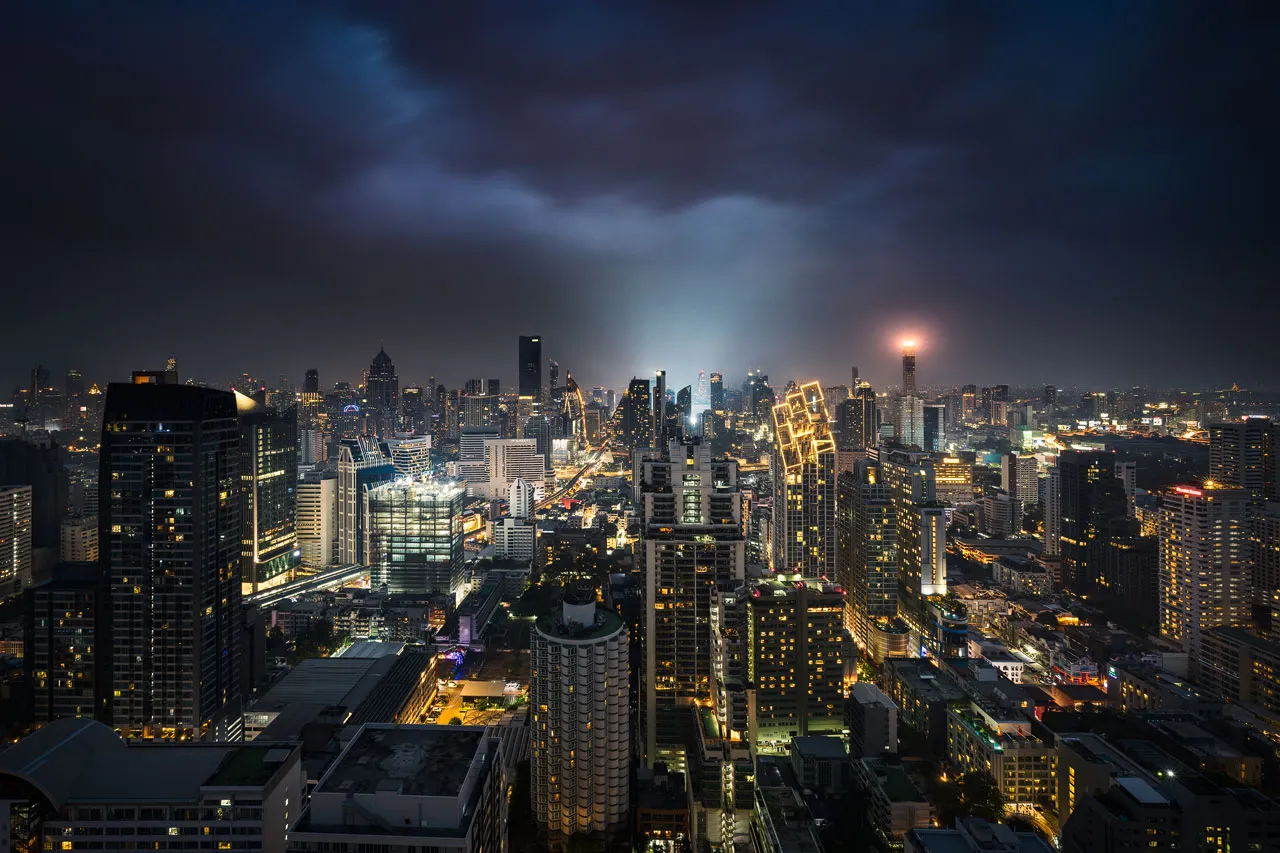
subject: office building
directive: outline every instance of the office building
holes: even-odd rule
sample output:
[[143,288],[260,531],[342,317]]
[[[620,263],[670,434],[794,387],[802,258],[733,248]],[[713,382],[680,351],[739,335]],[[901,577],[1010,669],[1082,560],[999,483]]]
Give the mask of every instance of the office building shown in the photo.
[[401,434],[386,441],[396,475],[417,479],[431,475],[431,436],[423,434]]
[[531,783],[534,820],[543,832],[567,836],[625,827],[630,815],[630,721],[627,628],[615,612],[596,604],[594,589],[568,589],[561,609],[538,619],[530,641]]
[[495,558],[518,561],[534,561],[537,553],[537,527],[534,522],[526,518],[505,517],[494,521],[491,537]]
[[839,548],[836,579],[847,590],[844,625],[846,630],[861,648],[871,650],[874,645],[875,627],[895,620],[898,610],[897,525],[888,487],[876,481],[879,472],[872,468],[868,472],[869,482],[861,482],[856,474],[845,472],[838,477],[838,536]]
[[533,517],[536,501],[536,494],[533,486],[520,476],[510,482],[507,495],[508,505],[508,516],[517,519],[529,519]]
[[924,425],[924,406],[923,399],[914,395],[902,395],[897,398],[894,413],[894,431],[896,442],[904,446],[919,449],[925,449]]
[[365,496],[370,489],[395,479],[395,470],[386,443],[362,436],[354,439],[344,439],[339,446],[337,496],[338,562],[343,565],[369,565],[369,559],[365,552],[366,539]]
[[902,348],[902,394],[907,395],[915,395],[917,391],[916,384],[916,346],[914,341],[904,341]]
[[[64,452],[55,439],[42,437],[38,439],[0,439],[0,487],[29,486],[31,490],[30,501],[31,546],[35,549],[57,549],[60,544],[60,528],[69,500],[69,479]],[[97,511],[91,509],[85,513],[90,515]]]
[[87,717],[106,718],[106,691],[110,686],[110,658],[109,625],[111,611],[107,585],[100,566],[95,563],[62,563],[55,567],[51,578],[28,589],[25,594],[24,656],[29,672],[32,705],[31,722],[40,727],[62,717]]
[[880,757],[898,754],[897,720],[898,710],[896,704],[874,684],[869,682],[857,682],[852,686],[846,708],[846,722],[849,734],[849,756],[854,759]]
[[533,487],[536,493],[542,490],[545,479],[545,458],[539,452],[536,440],[531,438],[518,439],[485,439],[484,450],[487,472],[486,496],[495,499],[509,498],[510,485],[520,478]]
[[1135,500],[1137,493],[1137,463],[1133,461],[1116,461],[1115,466],[1116,477],[1121,481],[1126,501],[1128,517],[1135,517]]
[[[490,427],[464,427],[459,434],[459,452],[457,472],[459,478],[473,489],[486,490],[489,479],[489,465],[485,442],[501,439],[501,431],[495,426]],[[545,422],[541,417],[529,419]]]
[[242,531],[241,578],[246,596],[286,582],[299,561],[296,527],[298,465],[296,408],[292,406],[282,412],[255,402],[249,398],[237,393],[240,429],[240,480]]
[[615,418],[618,422],[618,434],[622,443],[622,449],[633,453],[638,450],[643,450],[654,446],[654,422],[650,399],[650,384],[648,380],[633,378],[629,384],[627,391],[615,411]]
[[973,476],[974,460],[972,454],[960,454],[955,456],[947,455],[936,456],[934,460],[935,486],[935,495],[937,500],[947,506],[954,507],[972,503],[974,495]]
[[655,761],[669,761],[673,767],[683,767],[684,731],[691,705],[711,702],[713,687],[711,616],[714,591],[719,586],[739,587],[745,576],[745,543],[742,531],[742,494],[738,485],[737,460],[713,458],[709,446],[695,439],[687,443],[671,442],[664,451],[641,454],[637,461],[638,502],[643,524],[641,549],[645,574],[647,611],[644,635],[644,669],[642,675],[642,728],[645,765],[652,767]]
[[284,853],[288,848],[285,836],[306,798],[306,775],[301,764],[302,746],[287,744],[153,744],[124,741],[106,725],[89,719],[63,719],[39,729],[0,754],[0,773],[13,814],[22,816],[22,824],[6,822],[6,842],[16,837],[30,850],[175,849],[240,853]]
[[1042,553],[1047,557],[1058,558],[1061,554],[1062,495],[1060,470],[1056,465],[1049,470],[1044,485],[1044,522],[1042,538]]
[[837,407],[837,418],[840,431],[841,450],[863,451],[878,442],[879,414],[875,393],[868,382],[856,382],[851,391],[850,398]]
[[1074,592],[1088,594],[1098,586],[1098,571],[1089,562],[1089,544],[1098,533],[1097,518],[1093,509],[1106,490],[1119,485],[1114,472],[1114,455],[1108,452],[1094,451],[1065,450],[1059,454],[1057,462],[1060,516],[1057,520],[1065,585]]
[[384,349],[380,349],[370,365],[365,385],[366,414],[376,435],[386,438],[393,437],[399,422],[399,380],[393,363]]
[[893,848],[901,847],[905,835],[913,829],[923,829],[933,826],[935,814],[934,807],[896,756],[885,757],[852,758],[853,771],[856,784],[869,800],[867,814],[869,822],[884,843]]
[[753,584],[748,599],[748,676],[755,689],[751,741],[755,746],[785,745],[795,736],[840,732],[844,725],[843,663],[842,659],[844,590],[836,585],[797,581],[772,581]]
[[830,429],[828,414],[819,382],[810,382],[787,394],[784,400],[773,407],[776,450],[770,461],[774,493],[772,528],[772,568],[779,573],[800,574],[806,578],[817,578],[834,574],[836,563],[835,513],[836,509],[836,450]]
[[[97,562],[99,558],[97,518],[93,516],[72,518],[62,521],[61,536],[60,559],[64,562]],[[96,513],[96,505],[91,509]]]
[[367,492],[367,546],[372,584],[386,586],[391,594],[448,594],[460,600],[463,586],[463,549],[462,512],[465,499],[465,488],[455,481],[411,481],[399,480],[376,486]]
[[1038,463],[1034,456],[1008,453],[1001,456],[1001,488],[1014,500],[1020,503],[1020,511],[1024,511],[1039,503]]
[[132,736],[186,739],[234,737],[239,718],[242,616],[241,609],[241,436],[234,394],[195,386],[114,383],[108,386],[100,460],[100,494],[99,544],[112,592],[112,726]]
[[1218,626],[1243,627],[1250,624],[1252,595],[1250,538],[1253,493],[1246,489],[1218,488],[1206,483],[1205,487],[1176,486],[1162,494],[1159,541],[1160,627],[1162,636],[1180,644],[1193,658],[1198,655],[1200,634]]
[[723,383],[723,375],[718,372],[712,372],[710,376],[709,399],[709,406],[711,410],[717,413],[722,413],[726,411],[725,406],[725,395]]
[[944,450],[947,421],[947,408],[945,404],[923,404],[923,435],[924,441],[922,448],[927,451],[936,453]]
[[314,853],[376,849],[382,853],[413,853],[426,849],[442,853],[505,853],[509,782],[503,741],[495,732],[480,726],[366,724],[356,733],[317,784],[301,816],[288,831],[289,853]]
[[311,472],[297,484],[297,533],[301,564],[310,568],[320,568],[333,565],[336,559],[337,525],[337,492],[338,476],[331,472]]
[[1280,426],[1267,417],[1247,417],[1237,421],[1210,424],[1208,428],[1210,445],[1209,479],[1214,482],[1250,490],[1256,497],[1277,498],[1277,464],[1280,460]]
[[980,511],[980,528],[982,532],[994,538],[1001,539],[1008,538],[1021,531],[1021,504],[1006,493],[1002,491],[986,494],[979,505]]
[[32,486],[0,486],[0,599],[7,599],[21,594],[32,582]]
[[881,461],[880,475],[888,489],[897,529],[897,556],[900,575],[899,614],[924,637],[930,635],[927,598],[946,595],[946,525],[943,507],[936,499],[936,485],[932,458],[923,452],[892,448]]
[[518,392],[520,397],[541,400],[542,394],[542,349],[540,336],[520,336],[518,354]]

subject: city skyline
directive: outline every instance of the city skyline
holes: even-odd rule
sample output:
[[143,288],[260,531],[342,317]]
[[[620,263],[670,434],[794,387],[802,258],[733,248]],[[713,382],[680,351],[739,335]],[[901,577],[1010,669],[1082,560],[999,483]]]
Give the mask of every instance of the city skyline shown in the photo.
[[[715,7],[567,6],[542,14],[514,5],[472,9],[276,3],[266,7],[228,4],[131,10],[21,5],[0,38],[10,70],[13,124],[0,163],[13,202],[4,213],[10,304],[0,325],[1,381],[16,388],[29,362],[71,366],[114,378],[174,353],[190,374],[216,381],[215,369],[353,376],[384,341],[405,377],[515,374],[506,341],[532,332],[586,383],[616,386],[655,367],[767,364],[771,376],[842,376],[851,362],[882,382],[893,375],[894,343],[905,331],[922,335],[922,383],[1266,386],[1278,246],[1272,241],[1275,127],[1239,117],[1265,114],[1276,98],[1275,10],[1257,6],[1219,13],[1164,5],[887,8],[796,6],[731,15]],[[327,325],[351,301],[382,308],[336,330]],[[476,323],[442,320],[456,306],[476,314]]]

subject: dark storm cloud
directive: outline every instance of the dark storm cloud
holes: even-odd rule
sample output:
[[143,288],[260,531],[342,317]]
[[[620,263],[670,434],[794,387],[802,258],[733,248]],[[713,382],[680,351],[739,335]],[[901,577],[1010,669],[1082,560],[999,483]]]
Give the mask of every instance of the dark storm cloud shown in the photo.
[[909,328],[925,334],[924,381],[1272,382],[1276,280],[1277,18],[1270,5],[938,3],[903,4],[627,3],[159,3],[21,5],[0,35],[6,70],[0,85],[10,119],[0,167],[8,198],[3,218],[9,305],[0,352],[12,383],[31,362],[68,360],[90,373],[123,371],[173,352],[194,372],[217,380],[244,370],[273,375],[319,365],[327,380],[353,376],[383,342],[408,380],[513,374],[515,334],[542,331],[548,351],[589,383],[618,384],[633,373],[666,366],[681,383],[698,368],[843,378],[851,362],[890,380],[892,335]]

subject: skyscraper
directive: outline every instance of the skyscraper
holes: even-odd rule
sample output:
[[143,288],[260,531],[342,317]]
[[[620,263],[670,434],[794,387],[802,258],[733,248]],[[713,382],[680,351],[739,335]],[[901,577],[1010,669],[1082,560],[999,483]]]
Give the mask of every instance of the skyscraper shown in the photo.
[[944,448],[947,423],[947,408],[945,404],[923,404],[923,440],[922,449],[933,453],[941,452]]
[[745,570],[745,543],[742,533],[742,495],[738,484],[736,459],[714,459],[707,444],[695,440],[685,443],[672,441],[663,451],[642,454],[637,462],[639,500],[643,521],[643,548],[647,605],[642,686],[642,721],[644,760],[648,766],[661,759],[683,764],[683,734],[691,705],[711,701],[713,673],[710,628],[711,599],[718,584],[741,585]]
[[298,460],[296,406],[290,406],[283,412],[263,405],[237,393],[240,423],[242,546],[241,578],[245,595],[286,582],[299,561],[296,527]]
[[536,400],[541,400],[541,373],[542,353],[541,340],[540,336],[520,336],[519,343],[518,386],[519,396]]
[[395,471],[386,443],[363,437],[343,440],[339,446],[337,497],[338,560],[343,565],[368,565],[365,549],[365,493],[370,489],[395,478]]
[[337,476],[331,472],[311,472],[297,484],[297,531],[301,564],[313,568],[322,568],[332,565],[336,559],[335,543],[337,539]]
[[386,585],[390,593],[427,594],[447,593],[460,601],[462,591],[463,551],[462,511],[466,493],[464,487],[455,481],[401,481],[377,485],[367,492],[367,551],[373,585]]
[[718,372],[712,372],[710,376],[709,405],[712,411],[719,413],[725,412],[725,402],[723,380],[723,375]]
[[13,486],[0,486],[0,599],[7,599],[20,595],[32,580],[32,487],[25,485]]
[[917,391],[916,386],[916,346],[914,341],[904,341],[902,348],[902,386],[904,395],[915,395]]
[[753,585],[748,598],[748,643],[749,679],[756,689],[752,744],[785,747],[792,737],[840,732],[844,725],[843,668],[842,656],[844,593],[838,585],[808,582],[770,581]]
[[1059,524],[1064,585],[1078,593],[1090,593],[1097,584],[1098,574],[1095,568],[1090,566],[1088,546],[1097,533],[1093,506],[1098,489],[1115,483],[1114,455],[1108,452],[1065,450],[1059,454],[1058,463],[1061,514]]
[[936,500],[936,484],[932,457],[922,452],[894,448],[881,462],[880,473],[888,489],[897,529],[897,554],[900,573],[899,610],[904,619],[926,639],[932,635],[928,599],[947,593],[945,552],[946,526],[943,506]]
[[110,687],[110,628],[111,609],[107,585],[98,563],[64,563],[55,567],[51,578],[26,590],[24,640],[32,694],[32,721],[39,726],[64,717],[95,717],[107,723],[107,692]]
[[232,393],[185,385],[113,383],[108,387],[100,459],[100,554],[111,586],[112,726],[131,735],[178,739],[235,737],[239,717],[241,649],[241,525],[240,432],[236,402]]
[[899,575],[897,556],[897,526],[888,486],[878,482],[878,469],[867,466],[862,477],[853,472],[842,472],[838,479],[838,532],[839,546],[837,579],[847,592],[844,623],[846,632],[864,649],[873,648],[875,627],[897,618]]
[[538,618],[531,636],[530,704],[531,712],[531,793],[535,823],[545,832],[564,836],[594,832],[625,826],[630,816],[630,727],[628,659],[628,632],[622,619],[613,611],[597,605],[593,589],[570,588],[557,612]]
[[1250,624],[1252,599],[1250,534],[1251,530],[1253,493],[1247,489],[1177,486],[1161,495],[1159,543],[1160,623],[1162,636],[1178,643],[1196,659],[1201,633],[1220,626],[1244,627]]
[[897,398],[895,413],[894,434],[898,443],[911,448],[925,449],[925,411],[923,399],[914,395],[902,395]]
[[1038,462],[1033,455],[1021,455],[1011,452],[1002,456],[1001,465],[1001,487],[1012,499],[1020,502],[1023,510],[1039,502]]
[[655,374],[653,393],[652,409],[654,426],[654,447],[665,448],[669,439],[668,424],[669,413],[667,397],[666,370],[658,370]]
[[869,383],[859,382],[852,388],[850,399],[841,404],[844,408],[844,416],[841,420],[842,441],[846,450],[865,451],[867,447],[875,446],[878,442],[879,416],[875,391]]
[[650,382],[646,379],[633,378],[629,384],[627,391],[617,408],[615,415],[619,422],[619,431],[622,441],[623,449],[633,452],[638,449],[645,449],[653,446],[653,420],[650,399]]
[[1044,486],[1044,514],[1043,553],[1049,557],[1058,557],[1061,553],[1062,494],[1060,469],[1055,465],[1048,473]]
[[1268,417],[1248,417],[1237,421],[1211,424],[1209,428],[1210,446],[1209,479],[1215,482],[1249,490],[1259,497],[1280,498],[1280,485],[1277,481],[1277,465],[1280,461],[1280,427]]
[[774,486],[772,566],[778,572],[799,573],[806,578],[818,578],[834,573],[836,565],[835,513],[836,509],[836,451],[821,387],[818,382],[810,382],[787,394],[782,402],[772,407],[777,449],[771,460],[771,473]]
[[399,381],[391,359],[384,349],[380,349],[369,369],[365,391],[367,405],[372,411],[368,413],[377,435],[390,438],[394,434],[399,415]]

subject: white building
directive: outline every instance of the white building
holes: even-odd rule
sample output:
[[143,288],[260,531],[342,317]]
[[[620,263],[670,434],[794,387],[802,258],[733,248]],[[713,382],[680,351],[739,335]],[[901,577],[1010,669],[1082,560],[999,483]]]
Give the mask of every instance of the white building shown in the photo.
[[1003,455],[1001,462],[1001,487],[1013,499],[1020,502],[1024,508],[1039,502],[1038,463],[1035,455],[1019,455],[1014,452]]
[[87,517],[67,519],[62,522],[60,533],[60,557],[63,562],[96,562],[99,557],[97,519],[95,515]]
[[528,519],[505,517],[493,523],[492,539],[495,549],[495,558],[506,559],[521,561],[532,561],[536,555],[537,525]]
[[909,394],[898,397],[895,411],[894,436],[898,442],[909,447],[924,448],[924,403],[923,398]]
[[387,441],[393,464],[398,475],[419,478],[428,476],[431,472],[431,435],[398,434],[396,438]]
[[[301,746],[289,744],[211,744],[126,742],[107,726],[87,718],[62,718],[44,726],[0,754],[0,781],[5,782],[6,798],[14,807],[25,801],[46,812],[35,847],[43,849],[171,849],[279,853],[287,851],[286,833],[302,808],[306,792],[306,775],[301,766]],[[5,841],[10,840],[6,818]]]
[[500,439],[500,432],[497,427],[464,427],[459,434],[459,455],[456,472],[457,477],[467,483],[471,493],[486,486],[489,480],[489,472],[486,442]]
[[508,489],[508,495],[509,517],[519,519],[528,519],[532,517],[536,503],[535,488],[521,476],[512,481]]
[[511,484],[518,479],[522,479],[532,486],[536,493],[541,491],[545,480],[545,458],[538,452],[536,439],[488,439],[483,443],[488,477],[485,495],[492,498],[508,498]]
[[1044,512],[1043,555],[1048,556],[1058,556],[1061,552],[1061,520],[1062,516],[1061,499],[1061,478],[1060,471],[1056,466],[1050,469],[1045,483]]
[[1252,593],[1251,572],[1252,493],[1246,489],[1177,486],[1162,494],[1159,536],[1160,625],[1162,635],[1179,644],[1195,659],[1198,652],[1200,633],[1219,626],[1244,627],[1250,626]]
[[292,853],[378,851],[382,853],[415,853],[429,849],[438,853],[506,853],[507,781],[502,739],[483,726],[365,724],[321,778],[299,820],[290,828],[287,849]]
[[297,486],[297,502],[296,527],[302,565],[317,568],[333,565],[335,560],[335,544],[337,537],[337,488],[338,478],[332,474],[316,474],[302,479]]
[[561,611],[539,618],[532,636],[530,702],[532,712],[531,773],[535,822],[546,832],[568,836],[582,832],[602,832],[612,827],[625,825],[629,818],[630,732],[628,669],[628,632],[619,615],[596,604],[593,590],[569,590]]
[[368,557],[365,553],[366,536],[365,525],[366,494],[369,489],[394,479],[395,471],[385,444],[366,437],[343,440],[339,449],[337,499],[338,559],[342,565],[368,565]]
[[20,594],[32,582],[32,486],[18,486],[0,487],[0,599]]

